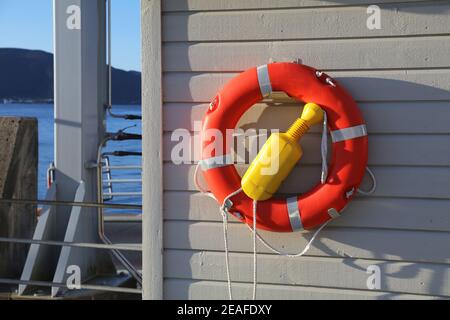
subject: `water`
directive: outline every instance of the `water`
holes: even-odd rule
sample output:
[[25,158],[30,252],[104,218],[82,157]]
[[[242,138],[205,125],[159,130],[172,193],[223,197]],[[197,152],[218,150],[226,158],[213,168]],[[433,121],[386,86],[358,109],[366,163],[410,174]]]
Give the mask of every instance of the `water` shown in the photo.
[[[54,130],[53,105],[49,104],[0,104],[0,116],[11,116],[34,117],[38,119],[39,142],[39,160],[38,193],[39,200],[45,198],[47,186],[46,172],[49,165],[54,160]],[[125,132],[141,134],[141,121],[132,121],[114,118],[107,116],[107,132],[115,132],[126,127],[136,125]],[[118,150],[123,151],[141,151],[141,141],[131,140],[132,141],[110,142],[104,150],[105,152]],[[141,179],[140,170],[131,169],[125,170],[112,170],[112,179]],[[141,166],[141,157],[110,157],[111,165],[116,166],[128,165],[137,166]],[[114,184],[114,192],[141,192],[141,183]],[[127,106],[120,105],[112,107],[115,114],[140,114],[141,110],[140,106]],[[141,196],[127,196],[125,197],[116,197],[111,203],[141,204]],[[138,213],[136,212],[126,212],[129,213]]]

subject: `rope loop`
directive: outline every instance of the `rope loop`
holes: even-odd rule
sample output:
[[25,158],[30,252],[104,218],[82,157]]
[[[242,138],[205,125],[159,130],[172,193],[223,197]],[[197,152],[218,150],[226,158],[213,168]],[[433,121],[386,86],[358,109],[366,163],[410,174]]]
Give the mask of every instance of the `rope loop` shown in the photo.
[[212,198],[217,201],[216,197],[214,195],[201,185],[201,184],[199,180],[200,164],[199,162],[196,166],[194,174],[194,183],[196,188],[202,193]]
[[366,191],[359,189],[357,190],[358,192],[359,193],[366,196],[372,195],[376,190],[377,186],[377,182],[374,174],[370,168],[368,167],[366,167],[366,171],[368,172],[370,177],[371,177],[372,183],[372,187],[370,190]]

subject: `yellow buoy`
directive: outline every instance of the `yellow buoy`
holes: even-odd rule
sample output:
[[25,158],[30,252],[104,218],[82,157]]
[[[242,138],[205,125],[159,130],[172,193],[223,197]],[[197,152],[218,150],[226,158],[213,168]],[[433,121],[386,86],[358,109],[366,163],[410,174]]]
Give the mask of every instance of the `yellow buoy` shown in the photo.
[[308,131],[310,127],[323,121],[323,111],[317,104],[309,103],[305,105],[302,114],[289,129],[286,133],[273,133],[266,142],[247,170],[241,182],[242,188],[246,195],[255,200],[262,201],[271,198],[278,189],[283,181],[290,173],[303,154],[302,149],[298,142],[304,134]]

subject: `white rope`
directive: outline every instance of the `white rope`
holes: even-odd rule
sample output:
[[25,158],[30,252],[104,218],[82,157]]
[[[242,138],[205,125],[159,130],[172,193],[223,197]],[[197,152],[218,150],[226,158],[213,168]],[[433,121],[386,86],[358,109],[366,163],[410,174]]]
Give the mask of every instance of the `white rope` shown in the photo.
[[257,202],[255,199],[253,202],[253,226],[251,229],[253,236],[253,300],[256,300],[257,286],[257,246],[256,239],[262,242],[268,249],[277,254],[286,257],[293,258],[302,256],[308,252],[314,241],[320,232],[331,220],[331,219],[326,222],[316,230],[314,234],[305,247],[302,251],[296,254],[290,254],[279,251],[273,247],[262,238],[258,233],[256,227],[257,206]]
[[256,300],[257,282],[257,246],[256,239],[257,231],[256,226],[257,206],[257,200],[253,200],[253,227],[252,231],[253,237],[253,295],[252,293],[253,300]]
[[306,254],[309,250],[320,232],[332,219],[330,219],[320,226],[315,232],[305,247],[301,252],[293,254],[282,252],[278,250],[272,246],[265,240],[261,237],[259,233],[256,231],[256,238],[267,248],[274,253],[278,254],[278,255],[290,258],[294,258],[302,256]]
[[199,162],[196,166],[194,174],[194,183],[196,188],[202,193],[212,198],[217,201],[216,197],[210,192],[205,188],[201,186],[201,185],[198,178],[200,166],[200,164]]
[[[225,259],[227,278],[227,283],[229,300],[232,300],[232,292],[231,279],[229,259],[229,252],[227,236],[228,232],[228,211],[227,204],[230,198],[242,191],[242,189],[240,188],[226,197],[223,202],[222,206],[220,207],[220,211],[222,216],[223,224],[223,231],[225,254]],[[195,169],[194,176],[194,183],[197,189],[202,193],[218,201],[214,195],[201,185],[198,178],[199,174],[200,163],[198,163]]]
[[368,196],[373,194],[375,191],[377,187],[377,182],[374,174],[370,169],[369,167],[366,167],[366,170],[369,174],[372,180],[372,187],[369,191],[365,191],[360,189],[357,190],[360,194]]
[[228,219],[226,214],[222,214],[223,222],[223,231],[224,241],[225,255],[225,259],[227,278],[227,284],[228,290],[229,300],[232,300],[232,291],[231,280],[229,264],[229,253],[227,237],[228,227]]
[[231,198],[236,195],[240,193],[242,190],[242,188],[239,188],[239,189],[230,194],[225,198],[221,207],[220,206],[220,211],[222,216],[223,222],[224,247],[225,251],[225,258],[227,278],[227,284],[228,290],[229,300],[233,300],[232,295],[232,288],[230,271],[229,256],[229,252],[227,236],[228,232],[228,211],[229,207],[228,204]]

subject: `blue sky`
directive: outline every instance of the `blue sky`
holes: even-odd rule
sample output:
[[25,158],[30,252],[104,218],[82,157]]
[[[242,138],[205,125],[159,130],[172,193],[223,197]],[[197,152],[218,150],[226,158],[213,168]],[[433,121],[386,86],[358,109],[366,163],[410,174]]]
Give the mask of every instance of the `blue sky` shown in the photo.
[[[8,47],[32,49],[37,49],[49,52],[53,52],[52,10],[53,8],[52,0],[0,0],[0,47]],[[112,62],[115,67],[127,70],[141,70],[140,65],[140,0],[112,0]]]

